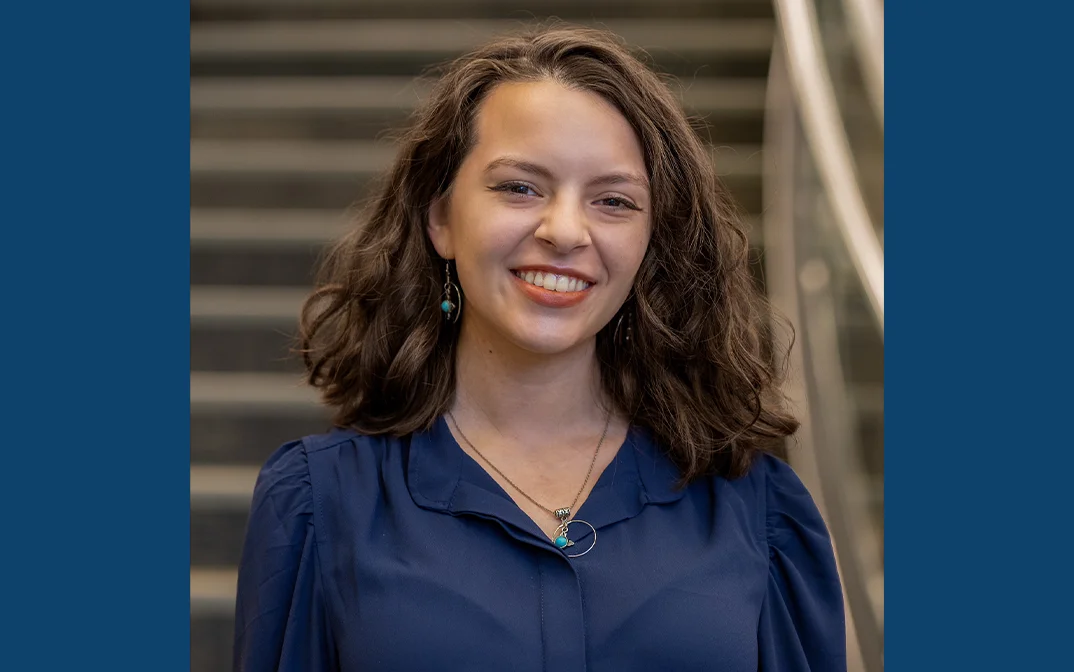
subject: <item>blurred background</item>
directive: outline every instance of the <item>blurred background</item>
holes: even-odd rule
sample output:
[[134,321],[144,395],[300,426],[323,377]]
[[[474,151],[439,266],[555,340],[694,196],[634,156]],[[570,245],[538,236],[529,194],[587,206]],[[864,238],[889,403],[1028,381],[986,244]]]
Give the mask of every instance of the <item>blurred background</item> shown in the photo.
[[384,132],[399,127],[426,93],[422,70],[527,22],[551,17],[608,27],[647,53],[660,71],[680,77],[682,101],[701,120],[718,172],[749,216],[756,275],[780,312],[792,320],[797,332],[789,390],[803,423],[786,456],[813,494],[831,529],[845,588],[850,671],[878,672],[883,666],[883,0],[334,0],[191,0],[191,669],[195,672],[230,670],[236,568],[257,467],[284,441],[327,429],[329,416],[300,382],[301,362],[288,355],[300,304],[310,287],[318,254],[347,224],[347,211],[394,155]]

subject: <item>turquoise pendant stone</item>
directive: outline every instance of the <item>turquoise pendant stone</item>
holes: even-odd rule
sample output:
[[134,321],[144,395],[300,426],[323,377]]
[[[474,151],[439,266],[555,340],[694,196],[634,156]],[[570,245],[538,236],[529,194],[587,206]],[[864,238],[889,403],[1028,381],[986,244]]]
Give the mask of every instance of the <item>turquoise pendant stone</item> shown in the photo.
[[554,541],[555,546],[561,549],[567,546],[568,541],[566,537],[560,534]]
[[451,311],[452,305],[449,301],[445,300],[440,305],[443,312],[447,313]]

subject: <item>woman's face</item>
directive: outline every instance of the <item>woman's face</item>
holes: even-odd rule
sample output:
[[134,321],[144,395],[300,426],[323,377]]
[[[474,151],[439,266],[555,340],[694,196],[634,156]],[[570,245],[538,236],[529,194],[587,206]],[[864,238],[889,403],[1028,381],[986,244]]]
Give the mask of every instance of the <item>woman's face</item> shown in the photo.
[[556,354],[587,343],[610,321],[627,298],[649,242],[651,201],[642,148],[630,124],[612,105],[596,94],[569,89],[551,81],[501,84],[488,95],[475,120],[475,145],[461,166],[449,195],[431,208],[429,234],[439,255],[456,261],[458,280],[464,294],[463,328],[477,330],[487,339],[504,340],[533,353]]

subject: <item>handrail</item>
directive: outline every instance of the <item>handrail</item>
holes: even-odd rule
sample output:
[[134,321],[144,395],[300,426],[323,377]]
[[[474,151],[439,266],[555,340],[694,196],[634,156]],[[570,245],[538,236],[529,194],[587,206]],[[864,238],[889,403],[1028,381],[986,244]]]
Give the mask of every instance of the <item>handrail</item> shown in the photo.
[[884,125],[884,20],[883,9],[879,4],[879,0],[841,0],[850,30],[852,40],[856,51],[868,97],[881,130]]
[[798,101],[805,135],[840,232],[867,297],[882,338],[884,330],[884,262],[882,250],[858,184],[850,147],[836,100],[834,88],[819,48],[819,31],[814,7],[809,0],[774,0],[783,42],[787,51],[786,63],[792,87]]

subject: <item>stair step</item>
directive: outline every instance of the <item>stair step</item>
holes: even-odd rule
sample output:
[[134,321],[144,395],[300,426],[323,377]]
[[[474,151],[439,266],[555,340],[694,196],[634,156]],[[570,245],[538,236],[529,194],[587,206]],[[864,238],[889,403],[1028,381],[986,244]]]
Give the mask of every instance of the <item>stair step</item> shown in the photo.
[[190,672],[227,672],[232,669],[232,654],[234,631],[234,614],[201,613],[197,614],[192,611],[190,622]]
[[298,141],[276,140],[208,140],[196,139],[191,141],[191,173],[243,173],[252,175],[262,173],[311,174],[372,174],[385,170],[394,158],[397,150],[392,144],[363,141]]
[[249,515],[249,497],[243,506],[208,508],[190,508],[190,561],[192,567],[203,566],[235,566],[239,564]]
[[315,278],[316,267],[330,242],[339,239],[354,223],[344,210],[202,209],[193,208],[191,212],[190,229],[190,281],[192,285],[226,285],[311,286]]
[[191,415],[191,432],[190,445],[191,463],[201,465],[211,464],[261,466],[275,450],[285,443],[302,437],[326,432],[331,428],[329,409],[323,408],[304,409],[302,413],[278,413],[270,409],[247,408],[241,409],[232,408],[223,412],[194,411]]
[[454,0],[447,2],[427,0],[191,0],[192,21],[211,19],[285,18],[292,19],[329,18],[404,18],[418,16],[426,18],[489,17],[500,16],[511,18],[535,14],[552,15],[567,19],[587,18],[595,14],[650,17],[662,14],[679,18],[724,16],[747,17],[772,17],[771,0],[665,0],[658,4],[648,0],[542,0],[538,2],[515,0]]
[[231,373],[192,371],[190,377],[190,401],[192,414],[271,413],[301,417],[322,417],[324,411],[316,391],[304,384],[300,376],[276,373],[252,372]]
[[245,325],[239,322],[223,322],[213,325],[202,325],[192,328],[190,334],[190,344],[191,370],[219,372],[261,372],[287,374],[300,378],[304,371],[304,364],[301,356],[293,351],[297,344],[297,327],[293,324],[276,328]]
[[[516,31],[542,16],[527,11],[499,19],[458,19],[458,14],[442,19],[354,19],[191,22],[191,77],[358,76],[417,77],[428,73],[430,65],[447,61],[499,34]],[[645,50],[645,57],[657,70],[692,81],[700,73],[707,77],[720,76],[766,78],[774,25],[769,10],[763,17],[636,17],[602,21],[580,16],[577,23],[601,25],[618,32],[633,47]]]
[[191,286],[191,326],[221,324],[251,326],[272,326],[295,327],[302,304],[311,291],[304,287],[245,287],[223,286]]
[[[314,78],[282,77],[278,78],[203,78],[191,82],[191,112],[200,114],[218,112],[262,112],[295,111],[310,113],[330,111],[352,114],[368,111],[398,110],[408,112],[427,96],[430,82],[404,77],[336,77]],[[732,112],[763,113],[765,99],[765,81],[759,79],[699,78],[686,85],[680,93],[685,108],[697,113]]]
[[192,464],[190,468],[190,500],[192,509],[235,509],[244,510],[248,508],[259,470],[257,466],[215,465],[204,465]]
[[374,77],[328,78],[293,77],[289,78],[203,78],[191,82],[191,113],[202,113],[242,111],[250,112],[292,111],[309,112],[338,111],[350,114],[368,111],[397,110],[410,111],[426,96],[429,88],[428,82],[407,77]]
[[[206,565],[215,566],[235,565],[239,562],[254,488],[259,470],[259,466],[207,465],[192,465],[190,470],[191,562],[192,568]],[[212,592],[219,593],[226,585],[226,577],[216,570],[201,576],[203,580],[198,587],[204,597],[212,598]],[[195,587],[192,581],[192,610]]]
[[237,584],[237,570],[233,567],[192,567],[190,571],[190,602],[192,615],[204,615],[215,614],[231,616],[234,612]]
[[343,212],[338,210],[293,210],[223,209],[206,209],[192,208],[190,220],[190,239],[192,251],[226,248],[241,248],[244,252],[254,248],[286,248],[320,246],[336,239],[348,230],[353,221]]
[[324,244],[296,244],[289,247],[262,245],[254,245],[248,249],[242,249],[235,246],[223,247],[192,246],[190,257],[190,281],[192,285],[230,285],[283,286],[290,285],[313,286],[318,262],[327,248]]
[[[209,57],[244,59],[263,55],[299,57],[307,55],[328,55],[356,54],[368,57],[395,54],[420,54],[432,59],[445,58],[471,49],[496,36],[519,30],[520,21],[477,19],[368,19],[360,20],[263,21],[191,24],[190,57],[195,60]],[[617,19],[595,22],[611,30],[632,45],[647,50],[664,50],[676,53],[733,54],[769,55],[773,38],[773,21],[766,19],[705,19],[681,20],[661,18]]]

